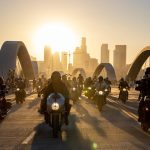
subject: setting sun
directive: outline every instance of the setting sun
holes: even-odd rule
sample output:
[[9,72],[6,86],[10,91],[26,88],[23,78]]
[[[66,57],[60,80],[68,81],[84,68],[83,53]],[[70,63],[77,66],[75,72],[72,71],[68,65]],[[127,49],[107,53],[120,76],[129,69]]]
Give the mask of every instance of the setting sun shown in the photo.
[[67,51],[73,51],[75,49],[77,42],[76,44],[77,39],[75,35],[71,29],[63,24],[47,24],[38,29],[34,37],[34,43],[36,47],[36,51],[38,52],[38,55],[41,55],[41,50],[43,53],[44,46],[46,45],[50,46],[53,52],[58,51],[60,51],[59,52],[64,50]]

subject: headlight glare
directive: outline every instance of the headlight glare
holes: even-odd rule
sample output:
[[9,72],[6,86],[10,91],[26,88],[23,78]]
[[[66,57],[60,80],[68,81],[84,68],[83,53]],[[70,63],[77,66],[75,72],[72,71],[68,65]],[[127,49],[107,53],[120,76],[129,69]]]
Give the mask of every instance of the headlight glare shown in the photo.
[[52,110],[53,110],[57,111],[59,108],[59,104],[55,102],[55,104],[54,102],[51,106]]

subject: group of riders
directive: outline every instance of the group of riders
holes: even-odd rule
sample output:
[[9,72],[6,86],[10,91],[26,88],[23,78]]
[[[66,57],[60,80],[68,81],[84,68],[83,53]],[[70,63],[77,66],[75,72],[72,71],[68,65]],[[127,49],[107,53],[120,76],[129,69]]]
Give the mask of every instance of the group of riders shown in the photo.
[[[47,122],[46,101],[49,94],[54,93],[60,93],[64,96],[65,100],[65,104],[66,114],[65,123],[68,124],[68,117],[71,107],[69,100],[70,102],[70,97],[72,89],[77,91],[77,97],[81,96],[82,92],[85,91],[93,89],[93,91],[105,91],[106,88],[110,94],[111,90],[111,81],[107,78],[104,79],[101,75],[100,77],[99,75],[98,80],[95,76],[94,78],[89,77],[84,80],[83,76],[80,73],[78,77],[73,77],[71,80],[71,77],[66,75],[66,74],[61,76],[60,72],[58,71],[54,71],[51,75],[51,79],[45,80],[47,79],[43,76],[37,80],[33,78],[32,84],[32,88],[33,92],[37,91],[39,93],[43,95],[41,102],[40,109],[40,113],[44,114],[45,118],[46,123]],[[13,70],[14,71],[9,71],[7,79],[5,83],[4,80],[1,76],[0,79],[0,98],[2,95],[3,99],[1,103],[0,102],[0,106],[6,113],[6,104],[5,93],[9,90],[13,88],[18,88],[24,90],[29,86],[29,82],[26,80],[22,78],[15,78],[15,74],[14,76],[15,71]],[[142,110],[145,105],[145,101],[144,103],[145,98],[149,98],[150,101],[150,67],[148,67],[145,72],[145,76],[140,81],[136,82],[138,86],[134,89],[140,91],[139,98],[140,101],[138,111],[139,117],[138,121],[141,121],[143,117],[143,112]],[[120,91],[118,99],[121,99],[124,89],[127,89],[127,92],[130,88],[128,82],[121,78],[119,82],[119,86],[118,87]],[[127,99],[128,97],[128,91],[127,93]],[[7,87],[9,87],[8,89],[7,91]]]

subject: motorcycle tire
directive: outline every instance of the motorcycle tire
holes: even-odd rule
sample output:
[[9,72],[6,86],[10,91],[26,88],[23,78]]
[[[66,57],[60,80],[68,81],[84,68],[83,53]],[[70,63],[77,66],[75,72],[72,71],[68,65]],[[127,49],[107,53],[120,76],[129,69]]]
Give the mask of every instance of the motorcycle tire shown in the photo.
[[102,110],[103,104],[102,100],[99,100],[98,105],[97,103],[99,112],[103,111]]
[[147,132],[149,128],[149,126],[145,123],[141,123],[141,127],[144,132]]
[[52,118],[52,130],[53,138],[57,138],[58,137],[59,129],[59,116],[57,115],[53,115]]

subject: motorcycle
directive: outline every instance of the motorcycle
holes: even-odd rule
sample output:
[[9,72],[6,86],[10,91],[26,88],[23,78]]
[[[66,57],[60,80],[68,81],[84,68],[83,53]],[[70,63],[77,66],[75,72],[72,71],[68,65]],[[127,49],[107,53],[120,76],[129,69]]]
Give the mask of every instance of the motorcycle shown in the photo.
[[122,102],[123,103],[125,104],[128,99],[128,89],[126,88],[122,88],[124,89],[120,89],[119,98]]
[[105,93],[101,90],[97,91],[96,92],[94,98],[95,101],[98,107],[98,109],[101,113],[102,109],[103,105],[104,105],[105,99]]
[[15,92],[15,96],[16,102],[17,104],[22,103],[25,101],[26,93],[24,89],[17,88]]
[[83,86],[84,85],[80,84],[78,86],[78,95],[81,96],[82,94]]
[[95,92],[95,89],[91,87],[87,87],[89,88],[85,89],[85,96],[89,97],[87,98],[90,99],[94,96]]
[[38,88],[37,89],[38,97],[41,97],[41,89],[42,89],[40,85],[36,87]]
[[[4,119],[6,116],[8,112],[11,108],[11,104],[12,106],[11,102],[6,102],[5,96],[2,94],[0,94],[0,120]],[[6,91],[3,91],[3,94],[5,92],[6,94]],[[2,92],[1,90],[0,93]]]
[[142,115],[138,118],[141,118],[140,123],[141,121],[141,127],[144,132],[147,132],[149,130],[150,126],[150,97],[147,97],[142,99],[143,103],[143,104],[141,109],[142,113],[139,113]]
[[104,91],[104,92],[106,96],[107,97],[110,93],[111,92],[110,88],[106,88]]
[[74,88],[71,88],[70,95],[71,95],[71,99],[72,99],[74,104],[75,104],[79,97],[78,94],[77,88],[76,87],[72,87]]
[[48,121],[46,121],[50,126],[51,128],[52,126],[52,133],[54,138],[58,137],[59,133],[60,131],[61,133],[61,128],[63,124],[65,121],[66,114],[65,107],[65,99],[63,95],[59,93],[53,93],[49,95],[47,99],[47,115],[46,120]]

